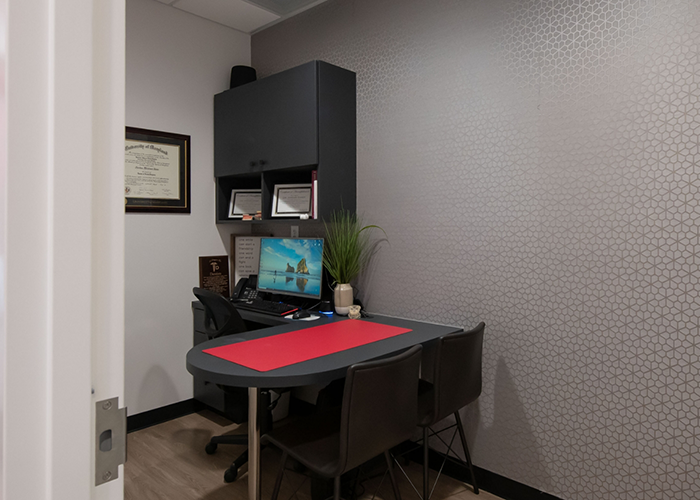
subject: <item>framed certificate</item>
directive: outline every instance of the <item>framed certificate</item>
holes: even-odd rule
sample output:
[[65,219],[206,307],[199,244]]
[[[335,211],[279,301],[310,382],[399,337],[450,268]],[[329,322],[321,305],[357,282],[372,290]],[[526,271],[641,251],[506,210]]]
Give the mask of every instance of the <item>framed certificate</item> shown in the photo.
[[190,192],[190,136],[130,127],[126,127],[125,158],[125,212],[180,213],[191,213]]
[[312,183],[306,184],[283,184],[275,185],[273,197],[272,217],[300,217],[303,215],[310,215],[312,207]]
[[241,218],[247,214],[255,215],[257,212],[262,210],[261,190],[232,190],[228,218]]

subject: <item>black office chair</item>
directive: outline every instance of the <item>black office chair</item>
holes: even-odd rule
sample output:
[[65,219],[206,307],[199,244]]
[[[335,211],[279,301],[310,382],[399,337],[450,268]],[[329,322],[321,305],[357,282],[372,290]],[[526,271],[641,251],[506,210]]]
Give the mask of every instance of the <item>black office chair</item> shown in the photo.
[[277,500],[287,459],[291,457],[315,473],[326,478],[334,478],[334,500],[340,500],[340,479],[342,474],[383,453],[388,467],[396,499],[400,500],[400,495],[393,471],[393,466],[388,450],[410,438],[415,428],[415,419],[417,407],[418,380],[421,346],[416,346],[400,354],[389,358],[355,364],[348,368],[341,410],[329,410],[291,423],[283,428],[269,432],[263,439],[279,447],[284,452],[271,499]]
[[[462,423],[459,413],[460,409],[474,401],[480,396],[482,388],[482,348],[485,325],[482,321],[473,330],[450,334],[439,338],[434,357],[424,361],[421,378],[419,382],[418,411],[418,425],[423,428],[423,500],[429,500],[431,492],[429,488],[428,444],[430,436],[435,436],[456,426],[464,452],[466,463],[459,462],[468,468],[471,476],[474,493],[479,493]],[[430,427],[451,414],[455,417],[456,423],[435,433]],[[452,440],[449,444],[443,441],[448,447],[445,459],[451,450]]]
[[192,292],[202,304],[205,311],[205,330],[209,339],[217,338],[221,336],[239,333],[246,332],[247,328],[243,320],[237,310],[229,300],[221,295],[204,289],[195,287]]
[[[209,339],[217,338],[222,336],[240,333],[247,331],[245,323],[237,310],[229,300],[221,295],[207,290],[195,287],[193,292],[205,309],[205,330]],[[248,393],[246,388],[217,385],[223,390],[230,395],[238,402],[231,416],[235,423],[241,423],[247,421],[248,404]],[[219,444],[248,445],[248,439],[247,434],[225,435],[213,436],[205,448],[207,454],[215,453]],[[272,417],[269,405],[269,392],[265,391],[261,394],[261,406],[258,414],[262,417],[261,430],[264,432],[271,427]],[[226,482],[233,482],[237,477],[238,469],[248,461],[248,449],[232,463],[223,476]]]

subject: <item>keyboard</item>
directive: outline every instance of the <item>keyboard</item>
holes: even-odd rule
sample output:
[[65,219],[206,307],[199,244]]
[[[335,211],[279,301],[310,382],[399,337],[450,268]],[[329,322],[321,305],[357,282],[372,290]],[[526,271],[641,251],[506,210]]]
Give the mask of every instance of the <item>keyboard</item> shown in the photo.
[[285,303],[262,300],[252,300],[254,301],[240,302],[234,302],[235,307],[240,309],[278,316],[285,316],[298,310],[300,308]]

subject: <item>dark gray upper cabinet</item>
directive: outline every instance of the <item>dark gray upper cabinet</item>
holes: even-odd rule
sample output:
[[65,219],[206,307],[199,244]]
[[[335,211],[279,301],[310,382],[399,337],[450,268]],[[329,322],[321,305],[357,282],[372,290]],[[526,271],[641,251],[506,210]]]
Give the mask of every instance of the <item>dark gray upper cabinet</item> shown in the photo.
[[356,206],[356,79],[354,72],[320,61],[313,61],[215,95],[215,124],[214,167],[217,184],[217,222],[234,222],[228,216],[231,189],[262,189],[263,219],[270,220],[272,200],[275,184],[311,183],[312,172],[316,171],[318,182],[318,218],[328,219],[332,210],[342,208],[354,211]]
[[316,164],[318,163],[318,122],[317,65],[312,62],[227,91],[215,96],[215,175],[220,176]]

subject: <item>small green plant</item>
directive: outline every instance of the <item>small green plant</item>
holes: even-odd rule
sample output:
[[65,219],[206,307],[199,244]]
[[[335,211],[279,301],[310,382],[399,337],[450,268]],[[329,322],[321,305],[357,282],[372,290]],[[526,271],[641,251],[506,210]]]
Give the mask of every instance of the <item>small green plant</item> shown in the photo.
[[349,283],[361,273],[369,260],[371,253],[370,229],[377,228],[387,235],[382,228],[376,225],[369,225],[363,226],[361,220],[356,214],[344,209],[332,211],[330,223],[324,222],[326,233],[323,255],[323,264],[333,280],[337,283]]

